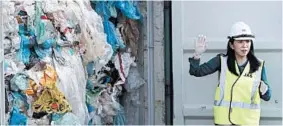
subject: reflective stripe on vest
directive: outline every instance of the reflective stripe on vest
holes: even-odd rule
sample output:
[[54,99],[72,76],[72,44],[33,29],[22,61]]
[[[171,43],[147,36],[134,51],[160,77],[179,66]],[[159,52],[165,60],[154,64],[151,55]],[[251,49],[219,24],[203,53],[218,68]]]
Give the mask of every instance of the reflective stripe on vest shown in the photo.
[[252,90],[251,95],[252,96],[251,99],[252,105],[254,103],[256,94],[256,91],[259,86],[261,80],[262,68],[263,67],[259,67],[258,71],[256,72],[256,76],[255,81],[254,81]]
[[[251,93],[251,104],[246,103],[242,102],[232,102],[231,104],[232,108],[235,107],[245,108],[252,109],[260,109],[260,105],[256,104],[254,104],[256,93],[257,87],[258,89],[260,82],[259,84],[261,77],[262,67],[259,67],[259,70],[256,71],[256,77],[254,83],[253,81],[253,85]],[[220,93],[220,99],[219,101],[215,101],[215,105],[218,106],[222,106],[229,107],[230,103],[231,102],[223,101],[224,98],[225,88],[226,72],[228,68],[227,65],[227,57],[221,57],[221,70],[219,83]],[[261,59],[260,61],[262,62]],[[254,107],[255,106],[257,107]]]
[[[260,109],[260,104],[250,104],[242,102],[231,102],[231,107],[234,108],[238,108],[253,109]],[[230,106],[230,102],[229,101],[219,101],[215,100],[214,103],[215,106],[219,106],[228,107]],[[221,104],[219,103],[221,102]]]
[[227,58],[225,57],[221,57],[224,59],[221,60],[221,64],[224,64],[222,65],[221,66],[220,81],[219,80],[220,95],[220,103],[223,101],[224,97],[225,82],[226,76],[226,69],[228,68],[227,65]]

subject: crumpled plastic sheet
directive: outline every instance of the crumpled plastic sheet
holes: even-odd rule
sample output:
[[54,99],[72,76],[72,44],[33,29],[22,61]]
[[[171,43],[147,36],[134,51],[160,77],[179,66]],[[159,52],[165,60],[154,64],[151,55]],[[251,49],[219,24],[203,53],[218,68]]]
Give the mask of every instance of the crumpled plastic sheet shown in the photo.
[[49,125],[49,118],[48,120],[47,116],[45,116],[39,119],[29,118],[27,120],[27,125]]
[[82,125],[80,122],[79,118],[72,113],[65,113],[62,117],[55,121],[53,121],[52,120],[51,125]]
[[31,78],[38,86],[40,83],[40,81],[43,76],[43,73],[44,67],[46,63],[44,62],[39,62],[36,64],[30,69],[24,72],[29,76],[30,80]]
[[123,40],[119,37],[117,32],[113,23],[108,20],[110,18],[111,14],[110,9],[113,5],[113,2],[109,2],[109,3],[105,1],[98,1],[94,2],[92,2],[96,4],[95,9],[98,14],[103,17],[104,32],[107,34],[107,42],[111,45],[114,52],[119,48],[125,48],[125,46]]
[[31,68],[36,64],[42,60],[43,62],[43,60],[39,58],[39,57],[34,50],[35,49],[31,49],[30,62],[27,64],[26,65],[25,63],[26,69],[30,69]]
[[28,76],[26,74],[22,73],[17,73],[11,80],[10,82],[11,86],[11,90],[15,91],[19,91],[19,90],[23,91],[27,89],[28,87]]
[[31,54],[31,52],[29,48],[30,42],[28,38],[23,35],[21,35],[21,43],[19,52],[17,54],[17,59],[23,62],[24,63],[29,63],[29,58]]
[[41,45],[36,44],[34,47],[34,49],[36,53],[39,57],[40,59],[44,59],[46,57],[50,57],[52,53],[52,48],[51,48],[54,43],[55,43],[55,40],[53,39],[51,39],[46,41]]
[[24,114],[20,113],[19,109],[15,107],[13,107],[13,108],[10,114],[11,114],[10,117],[9,121],[9,125],[26,125],[27,123],[27,118]]
[[142,78],[139,73],[138,70],[138,68],[136,67],[130,67],[129,72],[129,74],[127,78],[125,86],[124,86],[127,91],[127,92],[131,92],[135,91],[141,87],[141,86],[146,84],[145,80],[143,79]]
[[9,106],[14,107],[15,107],[19,109],[19,111],[25,112],[29,109],[29,105],[27,101],[27,97],[25,95],[18,92],[10,92],[8,95],[8,99],[9,103],[13,103]]
[[[6,77],[8,75],[14,74],[13,75],[17,73],[22,72],[24,70],[25,66],[22,62],[18,62],[11,58],[9,58],[5,56],[4,65],[4,69]],[[10,56],[13,57],[15,58],[15,56]]]
[[93,5],[94,4],[95,4],[95,8],[94,8],[97,13],[102,16],[104,20],[108,20],[110,18],[111,14],[109,7],[113,5],[110,4],[106,1],[91,1]]
[[52,13],[60,11],[62,11],[66,8],[60,8],[63,7],[59,5],[58,0],[49,0],[47,1],[42,1],[42,8],[43,12],[48,13]]
[[114,61],[115,65],[115,69],[116,68],[118,69],[121,80],[116,83],[115,85],[124,84],[129,73],[129,70],[132,64],[134,66],[137,64],[133,61],[135,61],[135,57],[131,57],[130,54],[131,53],[126,53],[120,54],[122,53],[118,53],[115,57]]
[[125,46],[123,41],[119,36],[119,32],[118,34],[113,23],[107,20],[105,21],[103,21],[104,26],[104,30],[107,35],[107,41],[112,47],[113,51],[117,51],[118,48],[123,48],[121,49],[125,48]]
[[55,65],[55,68],[57,72],[59,80],[58,87],[64,94],[66,98],[70,104],[72,108],[72,111],[79,119],[80,124],[87,124],[88,113],[87,108],[85,104],[85,99],[86,89],[81,87],[86,87],[86,77],[82,63],[82,61],[80,55],[76,54],[71,54],[70,52],[71,48],[62,48],[61,54],[62,56],[65,60],[65,64],[61,65],[60,63],[55,60],[53,60]]
[[113,116],[115,116],[117,114],[115,110],[117,109],[115,105],[114,105],[110,96],[106,91],[102,91],[100,96],[99,96],[97,100],[98,100],[98,102],[96,106],[98,108],[97,113],[101,118],[103,123],[104,124],[113,123]]
[[117,111],[117,115],[114,116],[113,123],[115,125],[125,125],[126,121],[124,108],[119,104],[119,109]]
[[139,39],[139,33],[140,35],[138,28],[138,22],[133,20],[130,20],[124,17],[125,16],[121,16],[118,18],[119,22],[117,26],[117,28],[121,33],[121,35],[125,43],[128,48],[128,51],[132,54],[130,55],[136,57],[137,55],[137,43]]
[[[99,64],[105,65],[110,59],[113,53],[113,52],[109,51],[111,50],[111,47],[108,43],[107,45],[106,36],[104,32],[104,28],[101,17],[93,10],[90,7],[90,3],[88,1],[87,6],[82,2],[78,2],[83,14],[83,18],[80,23],[81,31],[82,32],[81,37],[81,43],[85,49],[85,54],[84,52],[83,59],[84,65],[92,61],[100,60]],[[90,9],[82,9],[84,8],[88,8]]]
[[57,81],[57,74],[55,70],[51,65],[47,64],[46,63],[45,68],[43,71],[44,74],[40,81],[40,83],[43,88],[43,89],[40,95],[32,104],[32,107],[34,111],[35,112],[58,113],[63,113],[71,111],[72,108],[70,106],[68,102],[65,98],[64,94],[58,89],[56,85]]
[[94,105],[97,109],[97,113],[101,118],[101,123],[105,125],[106,124],[113,124],[114,122],[114,117],[116,117],[115,123],[120,124],[126,123],[125,122],[124,113],[123,109],[119,103],[118,103],[114,97],[116,97],[116,94],[120,92],[115,88],[117,87],[113,87],[113,93],[109,94],[110,93],[106,90],[102,90],[97,98],[96,103],[95,101]]
[[5,54],[11,52],[16,49],[19,49],[20,42],[20,38],[18,34],[19,29],[17,20],[13,14],[15,13],[14,3],[12,2],[7,2],[3,1],[2,9],[3,9],[2,13],[2,17],[6,17],[4,18],[3,19],[3,31],[2,29],[3,34],[4,42],[3,41],[4,47],[5,51],[4,49]]
[[1,9],[2,7],[2,11],[1,15],[6,18],[3,18],[3,22],[1,23],[5,24],[3,26],[3,32],[6,33],[17,33],[18,31],[18,24],[16,18],[14,17],[15,9],[15,3],[13,2],[7,1],[3,1],[2,4]]
[[117,8],[126,16],[131,19],[136,19],[134,20],[140,19],[142,18],[140,13],[133,1],[126,1],[118,0],[114,2],[116,8]]

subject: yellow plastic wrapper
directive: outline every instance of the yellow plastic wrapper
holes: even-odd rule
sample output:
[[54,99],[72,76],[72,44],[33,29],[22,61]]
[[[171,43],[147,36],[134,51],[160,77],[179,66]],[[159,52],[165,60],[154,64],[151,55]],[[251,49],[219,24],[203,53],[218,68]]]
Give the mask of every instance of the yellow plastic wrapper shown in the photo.
[[[40,83],[42,87],[43,88],[41,93],[34,103],[32,103],[32,107],[35,112],[39,112],[56,113],[65,113],[71,111],[71,107],[65,98],[64,94],[61,92],[59,90],[56,86],[57,76],[57,74],[55,70],[52,66],[48,65],[47,64],[44,70],[44,76],[41,78]],[[37,88],[35,85],[35,83],[31,81],[30,84],[30,88],[25,92],[28,94],[34,95]]]

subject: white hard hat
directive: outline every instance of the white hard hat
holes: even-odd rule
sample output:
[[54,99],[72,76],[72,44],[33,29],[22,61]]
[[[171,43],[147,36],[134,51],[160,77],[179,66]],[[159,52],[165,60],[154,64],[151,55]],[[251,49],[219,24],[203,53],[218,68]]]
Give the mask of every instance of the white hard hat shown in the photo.
[[245,23],[241,21],[237,22],[233,24],[231,29],[230,34],[228,37],[229,39],[233,38],[235,40],[250,40],[254,41],[254,37],[255,38],[253,33],[251,32],[251,28]]

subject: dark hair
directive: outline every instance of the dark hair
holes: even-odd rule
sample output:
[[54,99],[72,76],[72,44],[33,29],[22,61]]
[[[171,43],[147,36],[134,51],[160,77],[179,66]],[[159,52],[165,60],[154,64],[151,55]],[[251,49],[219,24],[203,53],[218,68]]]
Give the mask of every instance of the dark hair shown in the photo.
[[[235,54],[234,50],[230,47],[229,43],[233,44],[234,43],[234,39],[229,39],[227,46],[227,54],[226,52],[227,60],[227,64],[229,71],[238,76],[239,76],[237,72],[236,73],[235,63],[236,57],[235,59]],[[258,60],[254,54],[253,40],[252,42],[251,40],[251,45],[249,53],[247,54],[247,58],[250,64],[250,69],[249,73],[252,73],[258,70],[260,65],[260,61]]]

